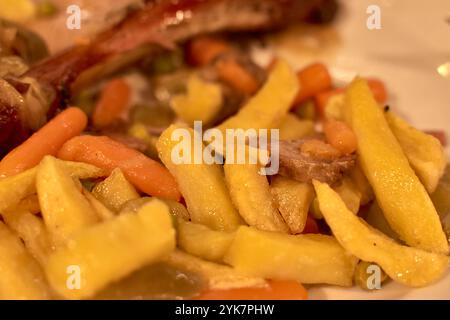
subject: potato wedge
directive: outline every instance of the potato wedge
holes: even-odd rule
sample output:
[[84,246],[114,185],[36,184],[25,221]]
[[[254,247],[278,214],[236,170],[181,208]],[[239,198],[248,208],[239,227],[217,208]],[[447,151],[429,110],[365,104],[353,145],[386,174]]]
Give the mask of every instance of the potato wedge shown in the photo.
[[[172,221],[170,217],[168,208],[162,201],[154,199],[142,207],[137,214],[123,214],[113,219],[81,231],[72,238],[69,245],[60,248],[50,256],[46,268],[47,277],[54,290],[64,297],[70,299],[88,298],[110,283],[118,280],[145,265],[158,260],[169,254],[175,247],[175,231],[172,226]],[[68,271],[70,266],[79,266],[81,281],[79,288],[68,288],[66,284],[68,280]]]
[[217,128],[224,132],[227,129],[248,129],[252,128],[257,129],[264,129],[277,128],[281,123],[283,119],[288,112],[299,89],[299,85],[298,80],[294,72],[285,61],[279,60],[272,70],[267,81],[257,94],[252,97],[247,103],[235,116],[230,117]]
[[27,211],[33,214],[37,214],[40,213],[40,207],[39,200],[37,194],[33,194],[29,196],[28,196],[20,201],[13,209],[14,211],[16,210],[20,210]]
[[19,174],[1,179],[0,180],[0,212],[3,212],[9,208],[16,206],[23,199],[31,195],[36,192],[35,184],[37,168],[33,168],[25,171]]
[[[1,212],[18,205],[21,200],[36,193],[36,188],[35,183],[36,179],[37,167],[27,170],[17,175],[1,179],[0,180],[0,212]],[[105,176],[105,171],[89,164],[67,161],[55,160],[62,163],[66,166],[72,177],[77,177],[80,179],[95,178]]]
[[346,205],[349,210],[355,214],[357,214],[359,210],[361,202],[361,197],[362,197],[361,193],[357,187],[352,180],[345,176],[342,180],[340,185],[334,188],[334,189],[339,195]]
[[41,300],[50,298],[50,291],[47,285],[44,274],[38,264],[25,248],[19,237],[12,232],[0,221],[0,268],[1,272],[0,283],[0,299],[5,300],[28,300],[32,299]]
[[319,234],[289,235],[273,232],[262,231],[251,227],[242,226],[238,230],[229,250],[223,259],[238,271],[249,275],[271,279],[290,280],[295,280],[305,284],[318,283],[348,286],[352,285],[353,273],[356,265],[357,259],[345,251],[333,237]]
[[385,116],[390,128],[399,142],[402,149],[408,159],[411,166],[429,193],[432,193],[436,188],[438,183],[444,172],[447,162],[444,150],[439,140],[431,135],[425,133],[411,126],[405,121],[390,111],[385,113]]
[[82,195],[80,186],[76,184],[74,179],[69,174],[69,172],[62,162],[51,156],[46,156],[40,163],[36,177],[36,185],[44,221],[50,233],[54,238],[55,244],[60,245],[66,242],[69,237],[74,233],[99,221],[98,217],[86,198]]
[[172,125],[162,133],[157,144],[157,148],[162,161],[175,178],[179,186],[181,192],[186,202],[192,222],[203,224],[215,230],[232,231],[242,224],[242,220],[233,205],[224,180],[223,173],[220,166],[216,164],[205,164],[207,163],[195,164],[193,160],[188,164],[177,164],[172,161],[172,153],[174,149],[180,142],[172,140],[172,135],[177,129],[182,128],[190,133],[191,137],[194,137],[194,131],[190,129]]
[[312,185],[307,183],[303,183],[281,176],[277,176],[272,179],[270,189],[274,202],[281,214],[284,220],[288,226],[292,234],[298,234],[302,232],[305,226],[309,208],[314,198],[314,191]]
[[311,120],[304,120],[299,118],[291,113],[287,113],[279,126],[279,140],[291,140],[300,139],[305,137],[314,133],[314,122]]
[[16,233],[23,241],[26,247],[30,253],[42,266],[46,264],[47,258],[54,248],[54,244],[50,235],[46,229],[45,225],[41,218],[25,210],[15,210],[13,211],[9,211],[2,214],[4,220],[8,227]]
[[189,222],[179,219],[177,226],[177,242],[179,247],[186,252],[200,258],[212,261],[221,262],[234,237],[234,232],[215,231],[203,225]]
[[415,174],[408,161],[399,143],[389,127],[382,111],[375,100],[366,82],[361,79],[355,79],[346,91],[345,113],[358,140],[358,151],[361,167],[373,188],[378,202],[387,220],[394,231],[409,245],[426,250],[448,254],[448,244],[436,211],[425,188]]
[[97,184],[92,191],[92,195],[95,197],[105,205],[111,210],[115,212],[119,212],[121,208],[126,202],[131,200],[138,199],[140,196],[134,187],[125,177],[120,169],[116,167],[112,172],[105,180]]
[[[184,205],[174,200],[166,199],[161,199],[157,198],[165,203],[169,207],[169,211],[172,217],[181,219],[182,220],[189,221],[190,217],[189,213]],[[138,199],[128,201],[122,208],[120,214],[130,212],[137,213],[141,207],[156,197],[143,197]],[[176,219],[173,221],[177,221]]]
[[170,102],[172,108],[179,117],[189,124],[191,124],[195,121],[201,121],[205,124],[209,124],[218,114],[222,106],[222,93],[220,85],[203,80],[196,74],[190,76],[187,82],[187,93],[174,96]]
[[208,288],[211,290],[224,290],[236,288],[255,287],[263,287],[267,286],[267,282],[263,278],[245,275],[237,271],[232,267],[203,260],[183,252],[179,250],[175,250],[166,258],[163,260],[168,264],[182,268],[201,275],[206,279]]
[[90,192],[83,188],[82,193],[86,198],[90,204],[91,206],[95,211],[100,221],[105,221],[114,218],[115,214],[113,211],[108,208],[100,201],[94,196]]
[[266,176],[259,174],[260,166],[249,164],[224,164],[225,178],[228,186],[232,201],[238,209],[240,214],[246,223],[261,230],[276,231],[287,233],[289,230],[280,213],[272,200],[272,196],[270,192],[270,187]]
[[348,210],[339,195],[326,184],[314,181],[314,185],[319,201],[320,208],[327,222],[336,238],[343,247],[349,252],[362,260],[376,263],[395,281],[413,287],[421,287],[432,283],[438,280],[446,271],[449,260],[447,256],[401,245],[371,227],[361,219]]

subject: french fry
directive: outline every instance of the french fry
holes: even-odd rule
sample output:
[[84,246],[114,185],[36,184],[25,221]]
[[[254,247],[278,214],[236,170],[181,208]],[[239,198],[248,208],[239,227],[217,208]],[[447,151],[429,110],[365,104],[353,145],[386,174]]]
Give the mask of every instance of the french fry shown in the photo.
[[405,121],[390,111],[385,113],[385,116],[390,128],[399,142],[402,149],[408,159],[411,166],[429,193],[432,193],[436,188],[438,183],[444,172],[447,162],[444,150],[439,140],[431,135],[425,133],[412,127]]
[[376,201],[374,201],[371,205],[369,209],[365,218],[365,220],[368,224],[382,232],[382,233],[395,240],[399,240],[398,236],[392,229],[389,225],[385,218],[381,209]]
[[2,214],[4,220],[8,227],[12,229],[23,241],[30,254],[39,262],[42,267],[46,262],[49,255],[54,250],[54,245],[50,235],[46,229],[42,219],[31,213],[25,210],[18,209],[13,211],[9,211]]
[[[189,213],[184,205],[176,201],[167,199],[158,199],[164,202],[169,208],[170,213],[174,217],[182,220],[189,221],[190,217]],[[135,213],[144,205],[153,199],[149,197],[142,197],[142,198],[131,200],[124,204],[119,214],[130,212]]]
[[62,162],[51,156],[46,156],[40,163],[36,177],[36,187],[43,217],[46,225],[50,233],[54,238],[57,245],[65,243],[72,234],[94,224],[99,220],[94,210],[81,192],[81,188],[77,185]]
[[97,215],[101,221],[105,221],[114,218],[115,214],[114,212],[109,209],[100,201],[94,196],[90,192],[83,188],[82,191],[83,194],[97,214]]
[[394,281],[413,287],[421,287],[432,283],[438,280],[446,271],[449,260],[447,256],[401,245],[377,231],[347,209],[344,202],[340,199],[339,195],[326,184],[314,181],[314,185],[319,201],[320,209],[337,240],[348,252],[363,260],[377,263]]
[[245,275],[228,266],[207,261],[201,259],[178,250],[174,250],[168,257],[164,259],[165,262],[171,265],[186,269],[189,271],[199,274],[206,279],[208,288],[212,290],[224,290],[236,288],[257,287],[263,287],[267,286],[267,282],[263,278]]
[[5,300],[31,300],[29,299],[41,300],[50,298],[50,292],[46,282],[44,274],[38,264],[28,252],[22,243],[19,237],[12,232],[0,221],[0,268],[1,272],[0,283],[0,299]]
[[[171,140],[173,132],[181,127],[172,125],[162,133],[157,144],[157,148],[161,159],[170,172],[175,178],[182,194],[186,202],[190,217],[193,222],[203,224],[215,230],[232,231],[236,229],[242,222],[241,218],[231,202],[230,196],[226,187],[221,167],[215,163],[210,165],[205,163],[195,164],[192,158],[189,164],[182,163],[180,164],[173,163],[172,154],[179,142]],[[184,128],[184,130],[189,130],[191,137],[195,135],[192,129]]]
[[270,190],[274,200],[274,202],[277,206],[284,220],[288,226],[292,234],[301,234],[305,226],[309,208],[314,197],[314,193],[312,185],[307,183],[303,183],[281,176],[277,176],[271,180]]
[[359,191],[361,195],[361,200],[360,198],[361,205],[365,205],[367,204],[374,199],[374,195],[373,190],[370,184],[361,168],[357,160],[357,164],[354,167],[349,170],[349,176],[353,183]]
[[355,79],[346,91],[345,115],[358,139],[358,153],[362,169],[373,188],[378,202],[387,220],[394,231],[409,245],[422,249],[445,254],[448,254],[448,244],[436,211],[425,188],[421,183],[410,166],[408,160],[396,138],[389,127],[382,111],[375,100],[366,82],[361,79]]
[[122,206],[128,201],[136,199],[140,197],[138,193],[134,187],[125,177],[120,169],[118,167],[112,171],[111,175],[101,182],[96,185],[92,191],[92,195],[104,204],[111,210],[115,212],[119,212]]
[[297,94],[299,87],[298,80],[294,72],[285,61],[278,60],[271,72],[267,81],[261,89],[247,103],[236,115],[229,118],[218,127],[223,133],[227,129],[248,129],[252,128],[257,129],[266,129],[275,128],[279,126],[292,105],[292,103]]
[[280,140],[292,140],[299,139],[314,133],[314,122],[310,120],[306,120],[300,119],[292,113],[287,113],[279,126],[279,131],[280,129],[279,136]]
[[344,202],[349,210],[355,214],[357,214],[359,210],[361,201],[361,193],[357,187],[352,180],[345,176],[342,180],[340,185],[333,189],[337,192]]
[[270,191],[270,187],[266,176],[259,174],[260,166],[251,164],[224,164],[225,177],[232,200],[245,222],[250,225],[262,230],[273,231],[277,231],[287,233],[289,229],[272,200],[272,196]]
[[221,262],[234,237],[234,233],[229,232],[217,231],[210,229],[204,225],[191,223],[180,219],[177,225],[177,235],[178,245],[180,248],[188,253],[206,260]]
[[[143,266],[157,261],[170,253],[175,247],[175,231],[172,226],[172,221],[170,217],[168,208],[162,201],[154,199],[142,207],[137,214],[123,214],[113,219],[78,232],[70,241],[70,245],[60,248],[50,256],[46,268],[46,275],[53,289],[65,298],[72,299],[89,298],[109,283],[120,279]],[[79,289],[68,288],[67,283],[69,266],[78,266],[81,279]]]
[[171,101],[171,106],[177,115],[187,123],[191,124],[195,121],[201,121],[205,124],[210,123],[218,114],[222,106],[222,94],[220,85],[208,82],[202,79],[197,75],[191,75],[187,83],[187,93],[174,96]]
[[352,285],[353,273],[356,265],[357,259],[345,251],[333,237],[319,234],[289,235],[279,233],[263,231],[250,227],[242,226],[238,230],[229,250],[223,259],[241,273],[258,277],[282,280],[294,280],[304,283],[318,283],[348,286]]
[[33,195],[28,196],[20,201],[14,209],[15,210],[21,210],[29,212],[33,214],[36,214],[40,212],[40,206],[38,196],[35,194],[31,194]]
[[[21,200],[33,195],[36,191],[35,183],[36,179],[37,167],[34,167],[16,175],[0,179],[0,213],[10,208],[17,206]],[[94,166],[87,164],[75,162],[56,160],[63,163],[64,163],[72,176],[80,179],[95,178],[101,177],[106,175],[105,171]]]

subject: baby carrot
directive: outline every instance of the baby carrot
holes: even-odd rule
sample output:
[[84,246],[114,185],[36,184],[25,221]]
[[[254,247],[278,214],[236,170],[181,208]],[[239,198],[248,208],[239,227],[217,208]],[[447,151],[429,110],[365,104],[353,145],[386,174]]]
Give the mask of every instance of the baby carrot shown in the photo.
[[188,46],[187,54],[189,62],[195,65],[202,66],[209,64],[213,60],[218,56],[226,52],[231,51],[232,47],[225,41],[221,39],[208,36],[199,36],[191,41]]
[[345,154],[350,154],[356,151],[357,145],[357,139],[355,134],[349,126],[343,122],[332,119],[328,119],[323,125],[323,127],[327,142],[342,153]]
[[255,77],[236,61],[232,59],[222,59],[216,63],[216,69],[220,78],[231,86],[237,90],[242,92],[248,95],[252,95],[258,90],[259,86],[258,82]]
[[293,281],[271,280],[270,279],[268,287],[245,288],[241,288],[222,290],[213,290],[205,292],[195,299],[202,300],[307,300],[307,292],[303,286],[299,282]]
[[130,100],[131,91],[129,86],[124,79],[118,78],[112,80],[106,84],[102,91],[92,116],[93,125],[98,128],[104,128],[114,123],[118,119],[125,110]]
[[143,154],[105,136],[92,136],[86,135],[73,138],[65,143],[59,151],[57,156],[61,159],[88,163],[111,172],[116,168],[120,168],[130,182],[143,192],[151,195],[178,201],[180,198],[180,193],[176,181],[166,168],[159,163],[149,158]]
[[68,140],[80,134],[85,128],[87,124],[87,117],[79,108],[72,107],[65,110],[58,115],[36,132],[23,143],[17,147],[5,156],[0,163],[0,177],[5,177],[14,175],[24,171],[37,165],[45,155],[55,155],[64,143]]
[[331,87],[332,83],[331,77],[326,66],[321,63],[314,63],[299,71],[297,75],[300,85],[300,89],[298,94],[295,100],[295,104],[298,104],[312,97],[318,93],[325,90],[329,89]]

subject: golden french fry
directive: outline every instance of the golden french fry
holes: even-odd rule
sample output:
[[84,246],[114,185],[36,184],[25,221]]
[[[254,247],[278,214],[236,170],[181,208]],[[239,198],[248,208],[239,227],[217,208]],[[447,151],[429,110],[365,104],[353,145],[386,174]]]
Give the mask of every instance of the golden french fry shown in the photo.
[[136,199],[140,197],[138,193],[134,187],[125,177],[120,169],[116,167],[113,171],[110,176],[103,181],[97,184],[92,191],[92,195],[104,204],[112,211],[119,212],[122,206],[128,201]]
[[283,119],[279,127],[279,140],[293,140],[303,138],[314,133],[314,122],[311,120],[306,120],[300,119],[292,113],[287,113]]
[[42,219],[31,213],[25,210],[17,209],[15,210],[6,212],[2,214],[6,224],[22,239],[26,247],[31,254],[42,266],[46,263],[48,255],[53,251],[54,245],[50,235],[46,229]]
[[377,229],[389,237],[396,240],[400,240],[398,236],[392,229],[389,225],[385,218],[381,209],[376,201],[371,204],[371,205],[369,209],[365,218],[365,221],[373,227]]
[[337,192],[344,202],[349,210],[355,214],[358,213],[360,206],[362,194],[359,190],[352,180],[345,176],[342,180],[340,185],[333,189]]
[[222,106],[222,93],[220,85],[203,80],[197,75],[191,75],[187,82],[187,93],[174,96],[170,103],[172,108],[179,117],[189,124],[193,123],[195,121],[201,121],[205,124],[210,123],[218,114]]
[[365,261],[375,262],[395,281],[413,287],[421,287],[432,283],[438,280],[446,271],[449,260],[447,256],[401,245],[397,243],[380,232],[370,226],[346,208],[345,204],[336,192],[334,191],[326,184],[314,181],[314,185],[319,201],[321,211],[325,218],[333,233],[339,242],[348,252]]
[[90,193],[90,192],[83,188],[82,193],[86,198],[90,204],[97,214],[97,215],[101,221],[105,221],[114,218],[115,214],[114,212],[109,209],[100,201]]
[[20,201],[28,196],[32,195],[36,191],[35,186],[35,180],[37,169],[33,168],[20,173],[20,174],[0,179],[0,212],[3,212],[8,209],[17,205]]
[[288,226],[292,234],[298,234],[302,232],[305,226],[309,208],[314,197],[314,193],[312,185],[307,183],[303,183],[281,176],[277,176],[272,179],[270,190],[274,200],[274,202],[277,206],[284,220]]
[[[37,167],[34,167],[14,176],[4,178],[0,180],[0,213],[10,208],[17,206],[21,200],[33,195],[36,191],[36,185],[35,187]],[[72,177],[77,177],[80,179],[95,178],[105,176],[105,171],[89,164],[67,161],[62,161],[57,159],[56,161],[63,163],[69,171]]]
[[378,202],[387,220],[394,231],[409,245],[426,250],[448,254],[448,244],[436,211],[425,188],[418,179],[410,165],[399,143],[389,127],[382,110],[375,100],[365,80],[356,79],[350,85],[346,92],[345,114],[358,139],[358,155],[363,170],[374,190]]
[[229,250],[223,259],[238,271],[249,275],[271,279],[294,280],[304,283],[320,283],[347,286],[352,285],[353,273],[356,265],[357,259],[345,251],[333,237],[319,234],[292,235],[263,231],[250,227],[242,226],[238,230]]
[[212,290],[224,290],[236,288],[255,287],[263,287],[267,286],[267,282],[263,278],[250,276],[245,275],[228,266],[207,261],[198,258],[183,252],[179,250],[175,250],[163,261],[177,267],[187,269],[187,270],[198,274],[202,276],[206,279],[208,288]]
[[81,188],[76,184],[63,163],[50,156],[46,156],[40,163],[36,177],[36,186],[42,213],[45,223],[50,233],[54,238],[57,245],[63,244],[70,236],[76,232],[94,224],[99,220],[94,210],[81,192]]
[[230,117],[218,127],[223,133],[227,129],[248,129],[252,128],[257,129],[266,129],[275,128],[279,126],[292,105],[293,100],[296,96],[299,89],[299,83],[294,71],[289,66],[285,61],[279,60],[271,72],[267,81],[259,92],[249,100],[245,106],[241,108],[237,115]]
[[357,160],[357,164],[354,167],[349,170],[349,176],[359,192],[361,193],[361,200],[360,198],[361,205],[365,205],[367,204],[374,199],[374,195],[373,190],[370,184],[360,166]]
[[[120,279],[143,266],[159,260],[170,253],[175,247],[175,231],[172,226],[172,222],[168,208],[162,201],[154,199],[142,207],[137,214],[123,214],[113,219],[83,230],[75,235],[67,246],[59,248],[49,257],[46,269],[47,278],[53,289],[65,298],[73,299],[88,298],[110,283]],[[79,289],[67,288],[68,274],[68,268],[74,268],[74,273],[78,271],[81,280]]]
[[232,200],[235,205],[238,209],[240,214],[246,223],[259,229],[263,230],[285,232],[286,234],[289,230],[278,210],[273,202],[269,184],[266,176],[259,174],[260,166],[249,164],[224,164],[225,177]]
[[29,196],[28,196],[20,201],[14,208],[14,211],[17,210],[27,211],[33,214],[38,214],[40,211],[40,207],[39,200],[37,194],[33,194]]
[[[192,129],[172,125],[162,133],[157,144],[157,148],[162,161],[175,178],[186,203],[192,221],[206,225],[213,229],[218,230],[231,231],[236,229],[243,222],[232,203],[223,177],[223,173],[220,166],[216,164],[207,164],[203,162],[198,164],[191,158],[188,164],[184,163],[176,164],[172,158],[172,154],[180,142],[172,140],[172,135],[176,130],[181,128],[188,131],[193,141],[194,133]],[[189,147],[192,142],[188,141]]]
[[177,237],[178,245],[180,248],[188,253],[206,260],[221,262],[234,237],[234,233],[213,230],[203,225],[189,222],[179,219],[177,226]]
[[40,300],[50,298],[50,291],[47,285],[44,274],[38,264],[28,252],[22,243],[19,237],[12,232],[0,221],[0,268],[1,272],[0,281],[0,299],[5,300],[27,300],[31,299]]
[[438,183],[444,172],[447,162],[444,150],[439,140],[431,135],[425,133],[411,126],[405,121],[390,111],[385,113],[385,116],[390,128],[399,142],[402,149],[408,159],[411,166],[429,193],[432,193],[436,188]]

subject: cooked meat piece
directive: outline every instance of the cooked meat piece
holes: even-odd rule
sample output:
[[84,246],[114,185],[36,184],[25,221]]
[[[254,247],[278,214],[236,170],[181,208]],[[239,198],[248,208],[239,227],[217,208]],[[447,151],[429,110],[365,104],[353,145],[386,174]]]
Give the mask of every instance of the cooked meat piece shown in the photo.
[[354,166],[356,157],[355,155],[341,155],[338,150],[320,140],[312,139],[301,139],[303,140],[281,141],[279,143],[280,167],[279,174],[296,180],[302,182],[310,182],[314,179],[331,184],[333,184],[339,180],[343,174]]

